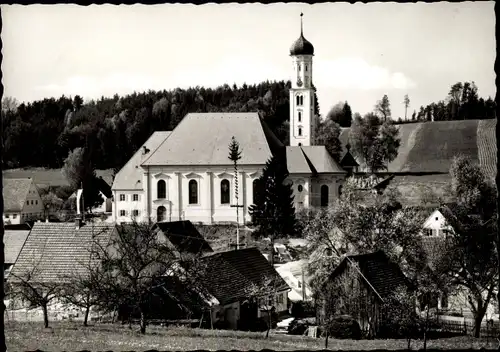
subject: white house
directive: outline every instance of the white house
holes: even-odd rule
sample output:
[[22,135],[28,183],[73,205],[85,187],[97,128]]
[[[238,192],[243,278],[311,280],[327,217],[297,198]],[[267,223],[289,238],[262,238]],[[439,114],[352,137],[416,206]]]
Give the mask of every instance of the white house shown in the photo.
[[447,222],[442,208],[438,208],[433,211],[427,218],[423,225],[422,235],[429,237],[444,237],[448,234],[452,233],[453,229],[451,225]]
[[[206,224],[236,222],[236,208],[240,224],[250,221],[249,208],[253,203],[255,181],[260,177],[266,162],[274,155],[284,158],[289,172],[289,180],[293,185],[296,209],[303,207],[328,206],[338,197],[347,172],[333,159],[324,146],[314,146],[314,96],[312,72],[314,49],[311,43],[304,38],[301,27],[301,35],[293,44],[290,50],[293,64],[293,77],[290,92],[290,146],[284,147],[257,113],[188,113],[173,131],[156,131],[117,174],[112,187],[114,201],[113,218],[115,222],[128,222],[134,218],[139,221],[150,219],[158,221],[188,220]],[[228,146],[233,135],[239,143],[242,151],[238,174],[239,200],[235,196],[235,176],[232,162],[228,159],[229,151]]]
[[307,274],[307,260],[300,260],[296,261],[290,262],[276,267],[276,270],[289,286],[291,289],[288,293],[288,299],[293,302],[305,300],[308,301],[312,300],[312,292],[308,283],[309,278]]
[[3,191],[4,203],[3,220],[5,225],[16,225],[25,223],[25,222],[30,219],[43,218],[44,208],[42,200],[37,187],[31,178],[3,178]]

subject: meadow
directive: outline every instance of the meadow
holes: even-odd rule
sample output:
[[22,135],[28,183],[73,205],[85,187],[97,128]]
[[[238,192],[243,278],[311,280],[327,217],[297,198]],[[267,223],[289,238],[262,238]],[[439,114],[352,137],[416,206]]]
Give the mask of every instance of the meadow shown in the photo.
[[[264,349],[279,350],[317,350],[324,349],[324,339],[301,336],[293,336],[278,334],[272,334],[266,339],[264,333],[233,331],[193,329],[174,327],[168,328],[156,326],[149,326],[145,335],[141,335],[136,327],[129,329],[127,325],[115,324],[97,324],[85,327],[75,322],[52,322],[52,331],[45,331],[41,323],[6,322],[5,330],[7,350],[12,351],[40,350],[51,351],[79,351],[84,350],[99,351],[149,350],[153,349],[160,350],[260,350]],[[406,340],[345,340],[329,339],[329,350],[373,350],[377,349],[400,350],[406,348]],[[427,346],[430,349],[454,350],[463,349],[498,348],[497,342],[490,339],[476,339],[466,336],[428,341]],[[412,341],[412,350],[422,349],[422,341]]]

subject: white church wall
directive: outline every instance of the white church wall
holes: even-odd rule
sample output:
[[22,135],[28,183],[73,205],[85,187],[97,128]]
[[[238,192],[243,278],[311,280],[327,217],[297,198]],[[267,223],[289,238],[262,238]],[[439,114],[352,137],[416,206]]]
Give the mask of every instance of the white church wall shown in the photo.
[[[234,169],[229,166],[212,167],[194,166],[183,166],[179,167],[169,166],[156,166],[149,168],[149,177],[146,171],[144,185],[149,191],[149,206],[152,219],[157,221],[158,209],[163,206],[165,210],[163,219],[167,221],[188,220],[193,222],[206,224],[232,222],[236,222],[236,209],[230,206],[236,204],[234,176]],[[251,220],[247,210],[253,201],[253,180],[260,176],[260,172],[263,167],[240,165],[238,177],[239,189],[239,197],[238,204],[244,206],[239,211],[239,220],[241,224]],[[229,202],[223,205],[221,197],[221,183],[224,179],[229,182]],[[197,199],[192,199],[195,203],[189,205],[189,185],[191,180],[195,181],[197,186]],[[164,198],[158,198],[158,182],[161,180],[165,181],[167,190]],[[147,203],[144,203],[144,219],[147,219]],[[144,190],[144,196],[148,195]]]

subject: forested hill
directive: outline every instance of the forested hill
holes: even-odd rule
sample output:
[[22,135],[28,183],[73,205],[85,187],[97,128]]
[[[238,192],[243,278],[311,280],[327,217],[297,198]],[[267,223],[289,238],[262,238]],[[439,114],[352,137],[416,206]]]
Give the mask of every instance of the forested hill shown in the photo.
[[81,96],[53,98],[20,105],[11,109],[2,109],[4,148],[4,168],[38,167],[61,168],[69,152],[75,148],[87,146],[91,153],[91,159],[97,169],[121,168],[130,157],[147,139],[154,131],[172,130],[188,112],[260,112],[270,127],[284,144],[288,144],[289,98],[290,82],[280,81],[278,82],[265,82],[255,85],[245,85],[241,87],[225,85],[214,89],[200,87],[167,91],[152,91],[108,98],[103,97],[97,101],[83,102]]

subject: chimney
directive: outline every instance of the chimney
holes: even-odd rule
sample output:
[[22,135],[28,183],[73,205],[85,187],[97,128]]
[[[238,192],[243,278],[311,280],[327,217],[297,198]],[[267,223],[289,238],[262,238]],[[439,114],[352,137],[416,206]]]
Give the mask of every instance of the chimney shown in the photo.
[[145,154],[149,153],[150,150],[145,146],[143,146],[143,155],[147,155]]
[[75,218],[75,226],[76,230],[80,229],[82,225],[82,219],[80,215],[77,215]]

